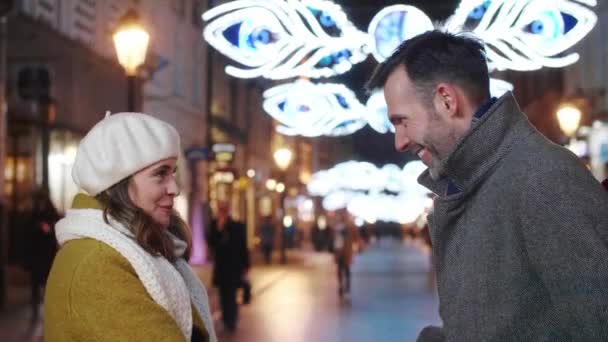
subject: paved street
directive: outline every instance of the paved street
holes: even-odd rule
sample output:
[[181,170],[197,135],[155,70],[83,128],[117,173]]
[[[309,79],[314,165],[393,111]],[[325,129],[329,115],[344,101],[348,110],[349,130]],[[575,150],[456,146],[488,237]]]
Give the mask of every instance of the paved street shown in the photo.
[[[210,289],[210,295],[220,341],[238,341],[259,342],[288,341],[292,342],[305,341],[333,342],[338,341],[414,341],[421,328],[429,324],[439,324],[436,295],[429,273],[429,258],[412,245],[405,245],[394,240],[384,239],[371,245],[355,258],[352,273],[352,292],[346,300],[340,301],[337,292],[337,282],[333,257],[326,253],[298,253],[290,255],[290,265],[255,266],[251,272],[254,299],[248,306],[241,306],[241,315],[237,333],[230,335],[224,332],[221,326],[216,289]],[[0,315],[0,340],[4,342],[41,341],[41,323],[29,324],[29,309],[25,306],[17,311]],[[205,284],[209,284],[209,267],[195,269]],[[27,301],[27,293],[22,293],[23,303]]]
[[341,302],[337,294],[337,282],[334,272],[333,260],[329,254],[307,256],[300,265],[281,270],[270,267],[267,271],[272,270],[272,281],[264,283],[262,288],[254,284],[254,300],[249,306],[241,307],[241,317],[238,330],[233,336],[228,335],[218,328],[221,341],[414,341],[420,329],[429,324],[439,324],[437,309],[437,299],[429,277],[429,258],[416,249],[391,240],[383,240],[371,246],[355,259],[352,278],[352,292],[349,299]]

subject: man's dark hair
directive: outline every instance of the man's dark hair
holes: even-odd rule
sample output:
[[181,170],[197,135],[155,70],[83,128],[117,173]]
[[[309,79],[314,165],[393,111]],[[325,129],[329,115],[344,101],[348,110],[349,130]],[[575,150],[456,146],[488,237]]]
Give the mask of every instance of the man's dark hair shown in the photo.
[[377,66],[366,86],[368,92],[384,86],[390,74],[401,65],[405,66],[408,76],[414,84],[418,92],[426,98],[430,99],[434,87],[441,82],[453,83],[463,88],[467,96],[473,101],[480,103],[489,97],[489,81],[487,61],[485,55],[485,49],[483,43],[479,40],[469,36],[457,35],[437,30],[433,30],[424,33],[402,43],[390,57]]

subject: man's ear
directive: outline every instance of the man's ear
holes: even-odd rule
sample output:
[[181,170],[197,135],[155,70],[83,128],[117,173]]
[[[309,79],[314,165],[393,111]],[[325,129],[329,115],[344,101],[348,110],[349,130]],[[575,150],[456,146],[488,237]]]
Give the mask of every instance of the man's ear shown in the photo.
[[457,92],[455,88],[451,85],[446,83],[439,83],[436,87],[433,101],[436,111],[444,115],[444,117],[453,117],[457,115],[459,103],[458,102]]

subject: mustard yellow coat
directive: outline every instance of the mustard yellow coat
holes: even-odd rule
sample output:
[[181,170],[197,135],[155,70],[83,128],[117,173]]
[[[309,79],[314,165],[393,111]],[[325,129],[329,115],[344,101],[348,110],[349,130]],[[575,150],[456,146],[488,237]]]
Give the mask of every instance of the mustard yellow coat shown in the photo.
[[[90,341],[105,341],[120,342],[149,341],[184,342],[185,338],[176,323],[166,310],[156,303],[147,292],[130,263],[113,248],[99,241],[91,239],[70,240],[62,246],[55,259],[47,283],[44,305],[44,340],[49,342]],[[193,308],[193,323],[205,336],[207,333],[202,320]],[[96,203],[79,203],[75,200],[73,207],[78,208],[95,207]]]

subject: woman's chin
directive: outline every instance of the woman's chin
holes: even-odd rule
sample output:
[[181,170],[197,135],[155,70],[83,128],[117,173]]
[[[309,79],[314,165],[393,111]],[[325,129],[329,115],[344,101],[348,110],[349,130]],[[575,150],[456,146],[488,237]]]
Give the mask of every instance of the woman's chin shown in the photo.
[[154,221],[158,224],[164,228],[168,228],[170,224],[170,216],[164,216],[164,214],[161,218],[159,215],[156,217],[154,217]]

